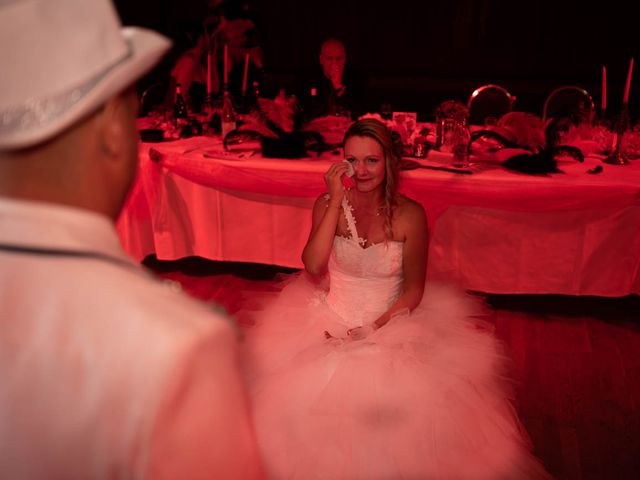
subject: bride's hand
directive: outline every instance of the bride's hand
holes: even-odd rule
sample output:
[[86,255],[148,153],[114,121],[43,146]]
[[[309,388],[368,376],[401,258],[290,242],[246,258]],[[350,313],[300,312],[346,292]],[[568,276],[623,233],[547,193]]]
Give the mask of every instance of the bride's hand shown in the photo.
[[325,338],[331,343],[336,344],[338,345],[343,343],[344,342],[343,338],[333,336],[331,333],[325,330],[324,333]]
[[344,187],[342,181],[342,177],[349,169],[349,165],[345,162],[338,162],[331,165],[331,166],[325,174],[324,179],[328,189],[330,200],[334,205],[339,206],[344,196]]
[[347,336],[353,340],[363,340],[372,333],[373,333],[374,329],[370,324],[365,326],[355,327],[347,330]]

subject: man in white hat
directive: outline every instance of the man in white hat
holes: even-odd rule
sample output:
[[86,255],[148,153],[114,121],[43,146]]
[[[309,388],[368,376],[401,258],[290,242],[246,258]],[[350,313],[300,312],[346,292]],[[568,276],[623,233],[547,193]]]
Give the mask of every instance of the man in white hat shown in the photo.
[[137,150],[135,81],[153,66],[170,46],[168,41],[157,33],[135,28],[122,28],[110,0],[0,0],[0,333],[0,479],[88,479],[103,478],[198,479],[202,478],[249,479],[262,477],[243,385],[238,370],[236,331],[228,319],[151,278],[122,252],[113,224],[136,171]]

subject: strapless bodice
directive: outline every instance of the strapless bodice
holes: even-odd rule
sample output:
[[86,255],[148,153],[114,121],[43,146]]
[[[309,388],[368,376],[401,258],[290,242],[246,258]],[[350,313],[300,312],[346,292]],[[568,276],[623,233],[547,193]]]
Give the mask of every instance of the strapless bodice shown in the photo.
[[334,239],[332,253],[329,260],[328,267],[330,278],[330,289],[326,299],[329,306],[344,319],[346,324],[354,327],[372,322],[392,305],[400,293],[403,279],[402,262],[403,242],[389,241],[362,248],[355,239],[336,236]]

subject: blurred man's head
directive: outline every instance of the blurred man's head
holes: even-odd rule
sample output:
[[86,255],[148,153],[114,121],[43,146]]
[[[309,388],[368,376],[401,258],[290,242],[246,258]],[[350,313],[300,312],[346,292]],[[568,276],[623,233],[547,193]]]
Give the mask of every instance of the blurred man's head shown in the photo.
[[0,63],[3,67],[0,85],[0,195],[72,205],[115,216],[135,168],[136,143],[135,118],[138,109],[133,84],[156,63],[170,46],[168,40],[153,32],[136,28],[122,28],[110,0],[7,0],[0,3]]
[[346,63],[346,50],[344,44],[339,40],[331,38],[323,42],[320,52],[320,61],[324,74],[327,78],[331,78],[336,72],[339,72],[341,77]]

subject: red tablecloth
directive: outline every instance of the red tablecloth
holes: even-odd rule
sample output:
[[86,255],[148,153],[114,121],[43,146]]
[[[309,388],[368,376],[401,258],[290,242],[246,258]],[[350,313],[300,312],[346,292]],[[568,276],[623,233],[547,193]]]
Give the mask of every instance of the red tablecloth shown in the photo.
[[[402,172],[400,190],[425,205],[431,230],[428,278],[454,281],[469,289],[497,293],[548,293],[617,296],[640,292],[640,163],[627,166],[604,166],[604,172],[594,175],[586,173],[601,160],[588,157],[583,165],[574,161],[559,162],[564,174],[534,177],[501,169],[495,158],[474,159],[471,175],[423,169]],[[225,153],[216,139],[200,137],[172,142],[140,145],[140,175],[118,224],[124,247],[139,260],[152,253],[167,260],[193,255],[224,261],[241,261],[301,267],[300,254],[308,236],[311,206],[316,197],[325,191],[322,177],[331,162],[341,160],[340,151],[300,160],[264,159],[259,153],[241,152]],[[446,166],[451,157],[433,151],[423,165]],[[156,149],[157,162],[149,159],[150,148]]]

